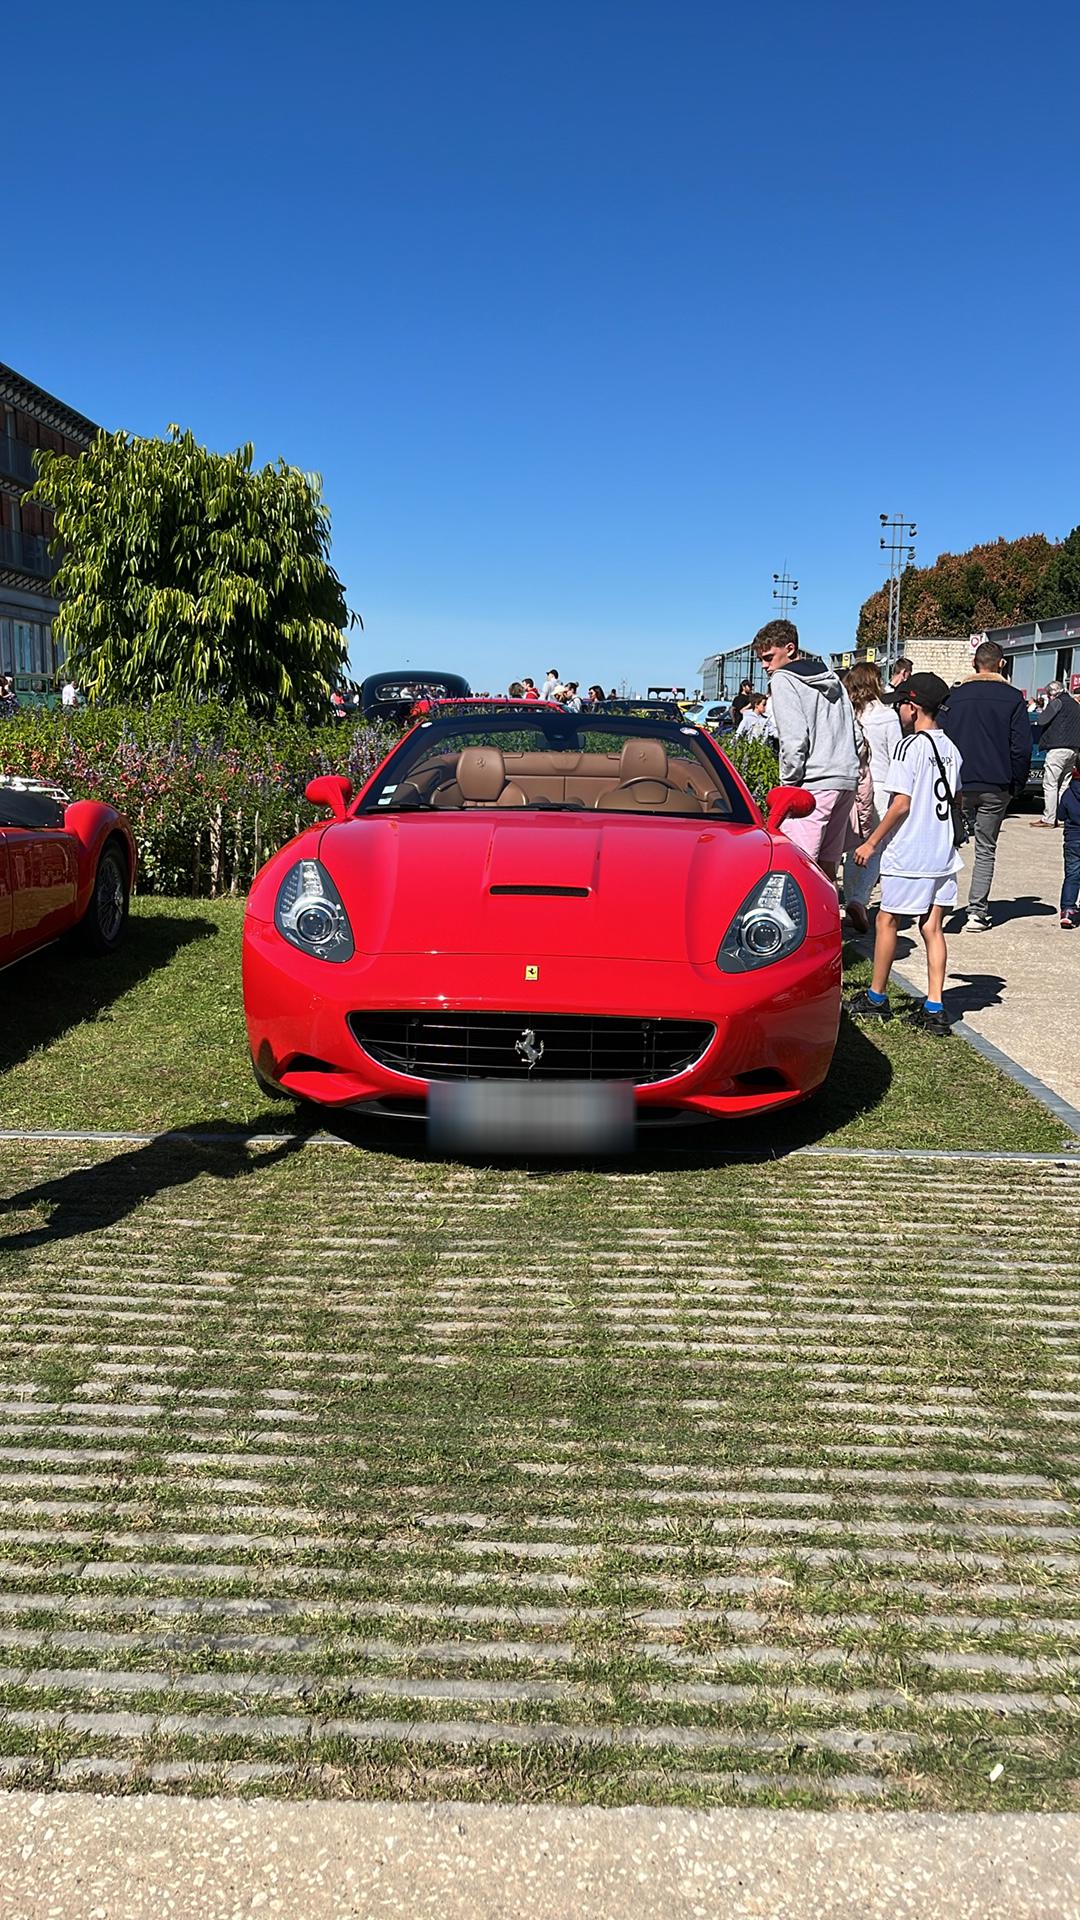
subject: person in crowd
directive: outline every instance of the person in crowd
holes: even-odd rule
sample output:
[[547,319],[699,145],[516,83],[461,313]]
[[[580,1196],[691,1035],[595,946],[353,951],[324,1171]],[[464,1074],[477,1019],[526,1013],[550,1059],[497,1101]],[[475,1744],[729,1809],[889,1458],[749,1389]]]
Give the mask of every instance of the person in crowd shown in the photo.
[[834,882],[845,840],[851,807],[860,772],[856,722],[850,700],[838,676],[818,657],[801,652],[796,625],[787,619],[772,620],[759,630],[752,644],[769,678],[772,713],[780,744],[780,777],[783,784],[804,786],[815,796],[812,815],[785,820],[782,831],[814,859]]
[[0,677],[0,719],[14,717],[18,710],[19,704],[12,676],[6,674]]
[[554,699],[556,690],[561,684],[558,670],[553,667],[547,670],[542,690],[542,699],[549,700]]
[[618,699],[618,694],[617,689],[613,687],[609,692],[608,699],[613,701]]
[[521,683],[523,692],[522,697],[527,701],[536,701],[540,699],[540,695],[536,687],[534,679],[529,676],[524,676]]
[[[889,802],[888,776],[891,760],[902,739],[900,719],[894,706],[886,703],[879,670],[872,662],[860,661],[845,675],[845,685],[868,746],[872,801],[868,831],[873,831],[883,818]],[[876,851],[863,864],[856,863],[853,852],[845,855],[844,892],[847,918],[859,933],[867,933],[869,925],[868,903],[879,873],[880,853]]]
[[76,708],[79,703],[79,697],[77,683],[72,679],[64,679],[61,690],[61,704],[63,708]]
[[974,839],[974,858],[964,931],[982,932],[990,929],[989,895],[994,873],[998,837],[1012,795],[1024,789],[1030,767],[1032,735],[1023,695],[1003,675],[1004,652],[998,643],[986,640],[974,651],[974,673],[953,690],[941,712],[941,727],[958,748],[964,767],[963,810]]
[[582,712],[582,702],[579,692],[579,684],[575,681],[568,681],[562,691],[562,702],[569,712],[578,713]]
[[744,678],[740,683],[739,689],[732,703],[732,723],[737,727],[744,710],[751,700],[753,691],[752,682],[749,678]]
[[523,682],[517,680],[509,682],[508,691],[508,698],[515,700],[519,700],[524,698],[524,687]]
[[599,684],[595,683],[589,686],[588,695],[588,704],[593,707],[603,706],[605,699],[604,689]]
[[1063,783],[1069,778],[1080,743],[1080,703],[1065,691],[1062,681],[1055,681],[1048,687],[1048,702],[1036,718],[1040,745],[1046,748],[1046,757],[1043,770],[1043,814],[1039,821],[1030,823],[1035,827],[1054,828],[1058,823],[1058,802]]
[[897,703],[896,696],[898,688],[905,683],[913,671],[913,661],[905,656],[900,656],[890,671],[889,688],[883,691],[881,697],[884,704],[895,707]]
[[886,991],[896,951],[898,920],[916,915],[927,958],[928,990],[924,1004],[911,1010],[911,1022],[930,1034],[941,1035],[950,1030],[943,1002],[947,949],[942,922],[944,909],[955,905],[958,896],[957,875],[963,865],[956,843],[955,801],[963,778],[963,760],[954,742],[937,726],[937,717],[950,690],[940,676],[919,672],[897,691],[896,705],[905,726],[913,726],[892,755],[887,780],[891,798],[882,819],[854,854],[857,864],[866,865],[880,852],[881,902],[875,928],[875,947],[871,985],[848,1001],[848,1012],[860,1018],[883,1022],[892,1016]]
[[744,707],[734,734],[735,739],[745,738],[765,740],[770,736],[766,713],[768,698],[764,692],[752,693],[748,704]]
[[1080,755],[1075,755],[1071,778],[1067,780],[1059,800],[1058,815],[1064,827],[1064,877],[1060,905],[1060,925],[1063,930],[1074,930],[1080,926]]

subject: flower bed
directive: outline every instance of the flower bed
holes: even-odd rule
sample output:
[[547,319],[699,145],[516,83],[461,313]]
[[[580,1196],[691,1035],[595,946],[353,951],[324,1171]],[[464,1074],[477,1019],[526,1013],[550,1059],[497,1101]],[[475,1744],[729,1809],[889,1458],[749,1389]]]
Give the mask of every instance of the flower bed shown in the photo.
[[313,730],[300,722],[262,723],[233,708],[162,701],[147,710],[121,708],[22,712],[0,724],[0,771],[56,784],[75,798],[99,798],[117,806],[129,819],[139,852],[139,886],[144,892],[212,896],[243,891],[268,854],[311,821],[311,810],[303,795],[308,780],[324,772],[341,772],[358,786],[382,759],[397,735],[362,723],[337,723]]

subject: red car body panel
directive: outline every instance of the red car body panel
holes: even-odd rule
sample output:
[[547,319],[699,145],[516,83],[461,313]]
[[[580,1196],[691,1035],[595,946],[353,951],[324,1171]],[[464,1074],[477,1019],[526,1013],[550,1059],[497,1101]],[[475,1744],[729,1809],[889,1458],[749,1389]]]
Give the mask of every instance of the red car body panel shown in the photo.
[[[716,1031],[694,1065],[672,1078],[635,1086],[637,1110],[674,1107],[707,1115],[748,1115],[801,1100],[825,1080],[834,1050],[840,1014],[841,943],[836,888],[781,832],[770,832],[738,776],[752,818],[747,825],[673,814],[530,812],[491,808],[431,815],[350,810],[348,819],[318,823],[278,852],[258,874],[249,895],[244,938],[244,998],[252,1055],[262,1077],[296,1096],[339,1108],[424,1100],[428,1082],[387,1068],[362,1049],[347,1023],[352,1011],[496,1011],[512,1015],[563,1014],[705,1021]],[[762,876],[780,868],[794,875],[807,905],[807,937],[790,957],[744,973],[721,972],[716,955],[731,921]],[[353,959],[337,965],[297,950],[274,927],[275,902],[286,874],[298,859],[319,859],[340,894],[356,945]],[[574,894],[492,894],[492,887],[543,888],[575,888]],[[380,768],[364,790],[377,789]]]
[[136,848],[127,822],[113,807],[97,801],[74,801],[64,806],[62,825],[32,827],[0,825],[0,969],[45,946],[79,924],[90,905],[101,851],[111,838],[121,839],[127,856],[129,880],[135,880]]

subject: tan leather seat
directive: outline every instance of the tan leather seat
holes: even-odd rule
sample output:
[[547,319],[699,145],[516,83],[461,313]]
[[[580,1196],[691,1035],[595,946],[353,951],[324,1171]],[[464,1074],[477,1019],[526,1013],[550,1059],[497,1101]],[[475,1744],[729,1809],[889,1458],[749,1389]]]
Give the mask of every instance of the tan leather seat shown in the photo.
[[645,738],[627,740],[620,755],[619,783],[613,790],[601,794],[595,803],[598,810],[697,813],[703,812],[702,803],[697,797],[670,779],[667,751],[660,741]]
[[524,806],[527,800],[523,791],[506,780],[505,765],[501,751],[494,747],[470,747],[462,750],[457,759],[454,779],[436,791],[432,798],[432,805],[441,809],[505,806]]

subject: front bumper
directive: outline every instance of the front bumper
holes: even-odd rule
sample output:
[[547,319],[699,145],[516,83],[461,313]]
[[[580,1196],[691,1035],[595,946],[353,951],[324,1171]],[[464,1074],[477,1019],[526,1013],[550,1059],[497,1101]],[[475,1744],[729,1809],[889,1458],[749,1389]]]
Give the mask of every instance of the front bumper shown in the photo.
[[674,1077],[634,1088],[639,1119],[674,1108],[708,1117],[751,1115],[802,1100],[824,1081],[834,1052],[840,1013],[841,967],[838,935],[810,935],[792,958],[745,975],[724,975],[713,964],[634,962],[539,956],[536,980],[526,981],[526,963],[516,955],[416,954],[358,956],[342,967],[310,959],[285,944],[272,925],[249,915],[244,926],[244,994],[251,1054],[262,1077],[295,1097],[340,1109],[412,1107],[426,1099],[428,1081],[391,1070],[365,1053],[349,1029],[348,1015],[355,1011],[493,1011],[517,1013],[581,1014],[706,1021],[715,1028],[713,1039],[692,1066]]

